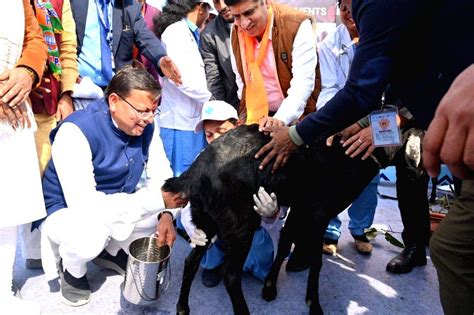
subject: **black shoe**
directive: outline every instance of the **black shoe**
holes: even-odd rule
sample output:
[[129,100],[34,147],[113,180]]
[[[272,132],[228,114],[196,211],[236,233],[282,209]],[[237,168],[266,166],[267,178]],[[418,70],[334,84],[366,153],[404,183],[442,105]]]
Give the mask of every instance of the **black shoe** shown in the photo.
[[104,249],[96,258],[91,261],[101,267],[112,270],[125,277],[125,273],[127,266],[128,255],[121,249],[117,252],[117,256],[113,256]]
[[209,287],[214,287],[218,285],[221,280],[221,266],[219,266],[213,269],[204,269],[202,270],[201,279],[204,286]]
[[427,264],[425,248],[423,247],[418,247],[415,245],[403,249],[401,253],[390,260],[386,267],[386,271],[396,274],[402,274],[411,272],[415,266],[422,266]]
[[300,249],[302,247],[298,246],[295,246],[293,251],[288,260],[286,266],[286,271],[291,272],[298,272],[303,271],[309,268],[310,264],[309,261],[309,257],[304,251]]
[[87,304],[91,298],[91,292],[89,283],[86,275],[80,278],[76,278],[73,276],[66,270],[63,272],[62,264],[60,263],[59,273],[60,277],[61,295],[61,302],[69,306],[79,306]]

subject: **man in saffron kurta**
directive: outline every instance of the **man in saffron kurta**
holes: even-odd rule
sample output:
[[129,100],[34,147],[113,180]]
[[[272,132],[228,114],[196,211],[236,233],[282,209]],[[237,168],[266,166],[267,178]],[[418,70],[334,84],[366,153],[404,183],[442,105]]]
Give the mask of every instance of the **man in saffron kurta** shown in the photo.
[[317,58],[316,45],[312,22],[309,16],[297,10],[281,4],[275,3],[269,4],[268,0],[225,0],[236,20],[231,35],[232,50],[233,54],[232,59],[237,78],[241,100],[239,112],[241,119],[245,117],[247,123],[259,123],[263,126],[270,125],[289,125],[297,121],[303,114],[315,110],[315,105],[320,89],[320,83],[316,74]]

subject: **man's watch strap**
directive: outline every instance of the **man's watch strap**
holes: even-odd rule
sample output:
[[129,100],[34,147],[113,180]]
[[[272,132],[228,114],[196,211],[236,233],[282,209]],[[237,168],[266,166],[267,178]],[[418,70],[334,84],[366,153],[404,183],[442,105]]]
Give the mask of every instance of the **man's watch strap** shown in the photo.
[[160,212],[157,217],[159,221],[161,219],[162,215],[166,213],[170,214],[172,219],[174,219],[174,217],[172,213],[172,212],[165,210],[161,212]]

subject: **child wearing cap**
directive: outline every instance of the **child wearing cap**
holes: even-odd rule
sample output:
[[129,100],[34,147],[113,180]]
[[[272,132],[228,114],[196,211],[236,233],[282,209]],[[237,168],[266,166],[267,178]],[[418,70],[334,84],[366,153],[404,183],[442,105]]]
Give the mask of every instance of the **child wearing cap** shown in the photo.
[[[270,270],[274,256],[274,249],[273,242],[268,230],[273,229],[279,229],[275,222],[280,211],[277,203],[277,199],[274,193],[269,195],[261,186],[257,194],[254,195],[255,207],[255,211],[263,217],[262,226],[255,232],[251,248],[244,265],[244,271],[249,272],[257,278],[263,281]],[[223,101],[214,100],[205,103],[202,110],[201,120],[195,125],[195,131],[198,132],[204,131],[207,142],[211,142],[226,132],[243,124],[238,118],[237,112],[233,106]],[[221,249],[221,244],[218,239],[214,245],[208,249],[201,263],[203,269],[202,276],[202,281],[205,286],[210,287],[216,286],[220,282],[221,276],[221,267],[224,261],[225,254]],[[204,246],[207,242],[207,238],[204,232],[198,228],[192,223],[189,203],[186,208],[181,211],[181,222],[191,240],[191,246]]]
[[221,135],[230,130],[233,129],[242,124],[242,123],[238,118],[237,112],[234,107],[224,101],[214,100],[215,101],[210,101],[204,104],[201,116],[201,120],[195,125],[195,132],[201,132],[203,129],[207,143],[210,143]]

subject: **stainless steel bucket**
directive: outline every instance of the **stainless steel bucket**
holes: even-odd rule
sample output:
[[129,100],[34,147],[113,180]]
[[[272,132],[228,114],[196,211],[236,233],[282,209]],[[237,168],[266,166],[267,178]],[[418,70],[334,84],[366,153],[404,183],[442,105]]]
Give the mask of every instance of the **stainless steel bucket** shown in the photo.
[[158,247],[157,243],[158,239],[154,236],[138,238],[132,242],[129,247],[129,255],[125,277],[122,287],[122,292],[124,297],[128,302],[139,305],[148,305],[156,302],[161,294],[165,292],[169,285],[171,274],[171,270],[169,264],[171,253],[171,248],[167,245]]

